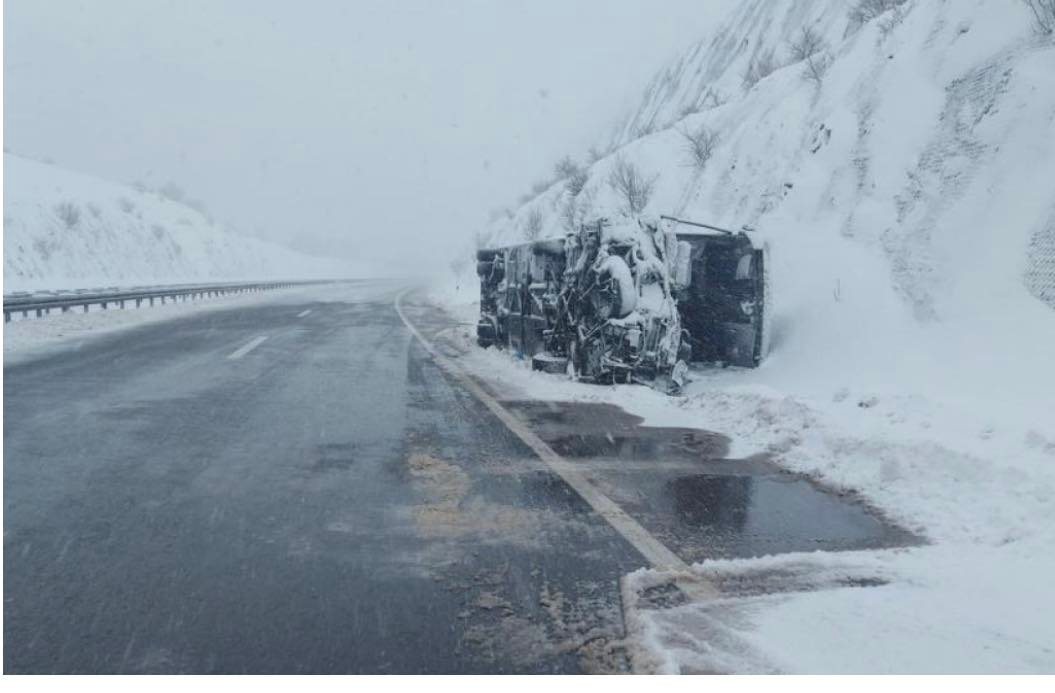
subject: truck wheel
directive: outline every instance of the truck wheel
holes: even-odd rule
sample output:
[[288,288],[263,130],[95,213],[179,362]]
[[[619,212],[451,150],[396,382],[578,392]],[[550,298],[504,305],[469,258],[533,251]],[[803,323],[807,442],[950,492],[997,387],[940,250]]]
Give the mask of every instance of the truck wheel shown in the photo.
[[490,321],[482,320],[477,324],[477,344],[481,347],[486,348],[494,345],[496,340],[496,334],[494,326]]

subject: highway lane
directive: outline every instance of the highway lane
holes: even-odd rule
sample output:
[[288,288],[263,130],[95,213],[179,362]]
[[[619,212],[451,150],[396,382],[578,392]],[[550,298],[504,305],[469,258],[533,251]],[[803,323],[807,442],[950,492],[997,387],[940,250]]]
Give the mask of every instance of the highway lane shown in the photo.
[[473,398],[449,381],[414,343],[392,307],[392,286],[356,288],[347,298],[235,308],[143,327],[67,353],[5,369],[5,672],[561,672],[626,669],[626,659],[614,644],[622,634],[617,578],[643,562],[627,544],[544,467]]
[[[270,299],[150,324],[8,366],[4,369],[4,672],[293,673],[621,672],[630,669],[619,578],[667,551],[677,563],[791,551],[877,548],[915,541],[864,506],[777,467],[764,457],[728,460],[729,440],[716,432],[645,427],[641,420],[609,405],[517,401],[435,363],[393,307],[402,286],[380,283],[278,293]],[[439,340],[453,322],[414,297],[402,304],[412,324],[456,361],[458,353]]]

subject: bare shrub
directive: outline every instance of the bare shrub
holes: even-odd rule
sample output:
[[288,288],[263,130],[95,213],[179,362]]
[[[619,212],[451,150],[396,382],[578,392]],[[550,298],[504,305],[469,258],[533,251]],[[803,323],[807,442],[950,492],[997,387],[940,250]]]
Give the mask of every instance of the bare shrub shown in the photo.
[[565,189],[574,196],[579,194],[588,181],[588,173],[585,168],[576,162],[570,157],[566,156],[557,163],[555,167],[555,171],[559,179],[565,180]]
[[541,180],[536,182],[532,186],[531,191],[532,195],[536,197],[547,191],[552,184],[552,181],[546,180]]
[[58,218],[67,228],[71,229],[76,226],[79,222],[81,215],[79,207],[75,204],[68,201],[59,203],[55,206],[54,210]]
[[640,172],[636,165],[619,156],[608,178],[608,184],[622,199],[626,205],[626,210],[632,215],[640,214],[647,205],[652,195],[658,175],[647,177]]
[[89,202],[86,206],[88,210],[93,217],[97,219],[101,218],[102,214],[101,208],[97,205],[93,203]]
[[633,132],[634,139],[639,139],[655,133],[656,129],[654,124],[650,122],[637,127]]
[[831,59],[826,42],[816,31],[809,27],[803,27],[799,35],[788,44],[793,62],[802,62],[805,66],[804,76],[819,86],[823,81],[824,75],[830,65]]
[[858,0],[851,8],[849,12],[849,24],[851,30],[855,30],[883,14],[905,3],[907,0]]
[[579,168],[578,164],[569,156],[565,156],[555,164],[554,169],[557,179],[565,179],[574,174]]
[[589,148],[587,155],[587,161],[591,164],[595,163],[605,157],[605,153],[601,149],[595,146]]
[[1055,0],[1023,0],[1032,12],[1034,17],[1034,23],[1038,32],[1048,35],[1055,33]]
[[585,187],[589,179],[589,172],[584,168],[580,168],[576,173],[567,179],[566,184],[566,189],[573,195],[578,195]]
[[888,37],[894,29],[903,23],[905,16],[905,9],[903,5],[899,5],[892,10],[889,14],[879,20],[877,24],[881,35],[884,39]]
[[151,224],[151,230],[156,240],[162,240],[166,235],[167,231],[163,225],[157,224]]
[[526,239],[530,241],[536,240],[540,237],[543,225],[543,214],[537,207],[528,213],[523,226],[523,234]]
[[135,205],[133,201],[127,198],[123,197],[118,200],[118,206],[123,212],[127,214],[132,213],[135,209]]
[[171,201],[178,202],[183,202],[186,196],[186,194],[183,188],[174,182],[170,181],[160,187],[157,192],[161,196]]
[[579,195],[574,197],[569,195],[560,209],[560,218],[562,227],[569,232],[573,232],[579,229],[592,209],[595,193],[595,188],[584,188]]
[[773,50],[765,50],[758,54],[753,58],[742,76],[743,84],[745,90],[750,90],[757,82],[773,73],[779,67]]
[[698,170],[702,170],[712,155],[718,141],[717,135],[704,126],[700,126],[695,131],[683,130],[679,131],[685,141],[685,150],[689,157],[689,164]]

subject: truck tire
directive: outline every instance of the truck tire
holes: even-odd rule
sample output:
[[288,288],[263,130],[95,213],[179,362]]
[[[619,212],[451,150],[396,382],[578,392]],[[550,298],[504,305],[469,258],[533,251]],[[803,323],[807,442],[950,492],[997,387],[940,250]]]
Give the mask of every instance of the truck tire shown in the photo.
[[497,338],[495,327],[493,323],[488,320],[481,319],[478,323],[477,328],[477,344],[481,347],[486,348],[494,345]]

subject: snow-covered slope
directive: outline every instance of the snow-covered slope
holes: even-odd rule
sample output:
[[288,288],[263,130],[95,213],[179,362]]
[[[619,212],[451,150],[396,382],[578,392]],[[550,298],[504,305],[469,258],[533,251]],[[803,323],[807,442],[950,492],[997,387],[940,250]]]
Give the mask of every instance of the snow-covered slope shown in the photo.
[[[616,131],[614,151],[588,168],[589,178],[577,201],[580,216],[619,214],[621,202],[606,181],[619,157],[636,165],[645,177],[658,176],[646,213],[670,213],[735,229],[748,224],[770,246],[772,258],[773,366],[829,388],[850,374],[872,386],[913,385],[925,373],[932,389],[963,384],[963,370],[946,368],[958,358],[971,362],[977,396],[999,388],[1005,377],[1049,365],[1055,339],[1055,44],[1034,32],[1027,7],[1004,0],[911,1],[860,26],[850,21],[845,0],[755,0],[740,4],[726,24],[660,73],[646,90],[641,107]],[[561,181],[490,229],[496,243],[520,239],[533,211],[542,212],[542,236],[562,235],[571,193]],[[807,78],[804,62],[791,62],[789,44],[806,26],[823,39],[828,67],[819,85]],[[717,135],[717,146],[702,170],[689,165],[684,134],[702,127]],[[751,86],[743,79],[748,67],[766,53],[781,67]],[[1050,383],[1028,378],[1022,385],[1036,396],[1048,396]]]
[[339,264],[299,254],[278,245],[232,233],[191,208],[158,195],[5,153],[4,158],[4,291],[191,282],[207,280],[228,281],[280,278],[297,279],[346,276],[349,270]]
[[[615,129],[610,153],[592,165],[570,216],[617,215],[622,204],[606,181],[620,157],[657,181],[645,214],[671,214],[735,229],[747,224],[770,248],[772,331],[770,357],[756,370],[697,370],[686,397],[673,400],[623,389],[588,392],[548,376],[498,369],[496,353],[476,354],[481,369],[540,396],[612,400],[656,424],[696,426],[721,431],[736,440],[738,456],[766,452],[786,466],[855,491],[933,542],[934,546],[848,560],[880,561],[897,583],[881,590],[848,590],[720,604],[721,615],[689,606],[650,618],[641,634],[666,669],[723,667],[707,637],[691,652],[693,628],[706,635],[717,619],[778,659],[778,669],[798,671],[1051,671],[1055,663],[1049,584],[1055,577],[1055,268],[1055,38],[1035,32],[1029,8],[1016,0],[909,0],[859,25],[849,18],[857,0],[744,0],[723,25],[655,77],[636,110]],[[534,213],[542,213],[541,236],[561,236],[571,194],[560,181],[489,229],[494,243],[521,241]],[[807,26],[827,45],[817,56],[826,67],[819,81],[808,79],[805,61],[792,62],[789,47]],[[704,127],[716,135],[717,143],[703,168],[689,165],[684,134]],[[755,82],[743,76],[771,53],[777,69]],[[732,670],[750,670],[759,663],[740,660]],[[766,569],[765,559],[735,569]],[[823,564],[824,556],[789,558]],[[704,563],[700,571],[733,569]]]

